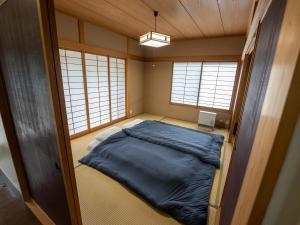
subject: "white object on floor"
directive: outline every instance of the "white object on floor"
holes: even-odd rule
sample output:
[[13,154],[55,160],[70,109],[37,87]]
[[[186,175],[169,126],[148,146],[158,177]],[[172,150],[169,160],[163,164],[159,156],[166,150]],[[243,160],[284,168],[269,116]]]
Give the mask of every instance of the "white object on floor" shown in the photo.
[[95,140],[88,144],[88,151],[92,151],[95,147],[99,145],[101,142],[96,139],[97,140]]
[[144,121],[145,120],[140,119],[136,119],[130,122],[125,123],[123,126],[123,128],[130,128]]
[[105,140],[110,136],[116,133],[121,131],[122,129],[116,126],[113,126],[109,128],[104,131],[101,132],[96,135],[96,139],[101,142]]
[[203,111],[200,110],[199,112],[198,121],[198,125],[200,125],[211,128],[212,129],[214,129],[215,125],[216,116],[217,114],[213,112]]

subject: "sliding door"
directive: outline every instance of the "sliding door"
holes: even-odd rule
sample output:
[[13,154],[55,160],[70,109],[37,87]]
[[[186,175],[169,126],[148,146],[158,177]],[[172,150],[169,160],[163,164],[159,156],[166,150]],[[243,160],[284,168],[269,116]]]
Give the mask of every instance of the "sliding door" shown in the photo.
[[82,59],[81,52],[60,49],[60,57],[62,77],[64,90],[65,101],[68,123],[69,131],[70,135],[75,135],[73,134],[79,133],[88,129],[86,108],[85,97],[84,84],[82,64]]
[[64,49],[60,49],[60,58],[63,82],[66,108],[68,120],[69,134],[74,137],[81,135],[110,124],[116,121],[126,117],[126,96],[125,73],[125,60],[123,59],[116,58],[79,51],[75,51]]
[[90,125],[91,129],[99,126],[110,122],[110,107],[108,71],[108,57],[85,53],[85,60],[87,83],[87,87],[88,105]]
[[110,58],[110,85],[111,107],[111,119],[114,120],[119,119],[125,117],[125,102],[126,104],[125,97],[125,60],[123,59]]
[[[62,122],[62,116],[59,106],[59,102],[55,63],[53,61],[56,57],[57,42],[54,24],[54,8],[51,1],[43,0],[11,0],[0,2],[0,75],[1,91],[0,100],[8,104],[0,104],[1,112],[7,118],[3,121],[14,160],[19,178],[22,192],[26,203],[44,224],[68,225],[73,224],[81,224],[77,219],[75,208],[77,203],[74,197],[77,193],[71,184],[73,177],[66,160],[67,148]],[[7,221],[7,224],[16,224],[16,221]],[[3,214],[7,210],[2,206]],[[19,223],[25,225],[25,221]]]

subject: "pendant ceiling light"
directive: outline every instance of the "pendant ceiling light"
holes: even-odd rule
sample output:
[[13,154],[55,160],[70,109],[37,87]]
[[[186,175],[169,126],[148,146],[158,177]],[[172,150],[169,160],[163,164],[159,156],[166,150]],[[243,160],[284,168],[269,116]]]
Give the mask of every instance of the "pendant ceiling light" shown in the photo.
[[164,34],[158,33],[156,31],[156,18],[158,15],[158,11],[154,11],[155,23],[155,32],[151,31],[141,36],[140,37],[140,45],[143,45],[153,47],[160,47],[168,45],[170,45],[170,36]]

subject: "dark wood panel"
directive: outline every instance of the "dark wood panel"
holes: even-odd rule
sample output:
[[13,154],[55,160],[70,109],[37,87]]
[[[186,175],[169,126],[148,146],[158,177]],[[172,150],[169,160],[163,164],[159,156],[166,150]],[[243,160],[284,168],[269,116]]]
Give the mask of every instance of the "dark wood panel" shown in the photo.
[[249,84],[241,121],[231,160],[231,162],[221,204],[221,210],[220,225],[230,225],[238,197],[242,184],[252,147],[266,91],[269,79],[270,72],[272,65],[280,29],[286,2],[285,0],[279,0],[277,1],[273,1],[266,15],[261,24],[257,42],[255,55]]
[[1,60],[0,65],[3,78],[7,92],[10,110],[11,112],[19,146],[24,164],[30,190],[31,196],[56,224],[71,224],[62,174],[60,168],[61,167],[58,154],[59,147],[56,132],[48,79],[45,64],[41,33],[38,12],[38,5],[39,1],[33,0],[15,0],[8,1],[0,7],[0,28],[1,32],[0,39],[0,56]]

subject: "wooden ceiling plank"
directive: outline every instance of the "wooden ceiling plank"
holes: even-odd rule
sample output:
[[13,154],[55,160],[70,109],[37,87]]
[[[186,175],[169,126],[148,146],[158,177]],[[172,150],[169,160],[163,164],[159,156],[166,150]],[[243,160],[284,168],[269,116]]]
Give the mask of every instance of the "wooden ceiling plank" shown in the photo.
[[141,35],[154,29],[154,23],[153,10],[159,11],[159,15],[157,19],[157,31],[171,36],[173,40],[193,39],[207,37],[211,37],[235,35],[245,34],[250,16],[251,12],[251,8],[253,0],[54,0],[55,8],[67,14],[69,14],[85,21],[101,26],[118,33],[137,39]]
[[[150,8],[141,1],[139,0],[106,0],[116,7],[117,7],[125,12],[130,16],[148,25],[150,30],[154,31],[154,20],[153,9]],[[157,30],[158,32],[167,34],[173,37],[174,38],[178,38],[182,37],[182,34],[175,28],[169,24],[159,15],[157,18]]]
[[163,18],[167,20],[170,25],[171,23],[174,27],[178,27],[178,28],[187,38],[202,37],[203,37],[203,35],[197,26],[189,15],[179,2],[180,1],[170,0],[141,0],[150,7],[158,11]]
[[245,34],[247,30],[247,27],[251,12],[252,4],[253,0],[241,0],[237,1],[229,0],[218,0],[217,2],[219,6],[222,19],[225,32],[225,35]]
[[[117,33],[122,34],[135,39],[138,37],[139,33],[136,31],[126,29],[122,24],[118,23],[112,23],[109,19],[97,14],[97,11],[95,11],[85,6],[79,6],[70,1],[65,1],[55,0],[55,6],[56,10],[61,11],[61,12],[66,14],[96,25],[101,26],[107,29]],[[63,2],[62,4],[60,3]]]
[[120,33],[126,34],[126,36],[137,38],[140,35],[144,33],[149,31],[149,28],[143,24],[140,23],[132,18],[128,18],[122,11],[116,9],[112,6],[102,0],[87,0],[83,1],[77,0],[70,0],[66,1],[62,0],[55,0],[56,7],[62,11],[66,11],[81,19],[98,24],[98,25],[106,27],[111,28],[111,30],[116,30]]
[[184,6],[188,11],[202,31],[205,37],[206,36],[221,36],[225,35],[224,30],[222,24],[221,15],[220,17],[217,1],[209,0],[179,0]]
[[149,31],[149,27],[143,23],[129,16],[125,13],[124,12],[108,3],[104,0],[84,0],[86,1],[78,0],[74,0],[78,5],[82,6],[86,6],[98,12],[98,15],[103,15],[101,16],[108,18],[113,24],[113,22],[122,24],[124,27],[130,31],[132,29],[136,31],[141,35]]

